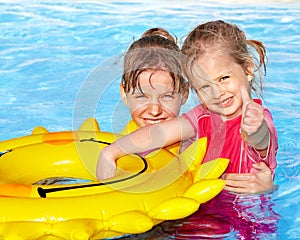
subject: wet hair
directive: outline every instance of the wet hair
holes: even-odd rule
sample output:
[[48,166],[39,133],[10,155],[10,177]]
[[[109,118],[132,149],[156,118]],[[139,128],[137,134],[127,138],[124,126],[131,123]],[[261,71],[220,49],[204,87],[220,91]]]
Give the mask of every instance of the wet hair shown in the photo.
[[125,54],[124,59],[124,70],[121,82],[126,93],[133,89],[133,94],[136,89],[142,93],[142,91],[139,80],[139,77],[142,72],[149,70],[153,71],[149,79],[149,83],[151,84],[151,76],[156,71],[168,71],[173,81],[173,91],[182,92],[187,89],[187,82],[183,75],[180,57],[181,53],[177,43],[177,39],[170,34],[169,32],[162,28],[151,28],[142,34],[141,38],[133,42]]
[[[192,82],[196,83],[195,74],[195,64],[201,55],[205,53],[207,49],[212,47],[221,53],[232,57],[236,63],[241,65],[246,73],[250,74],[254,74],[253,79],[250,83],[251,87],[256,93],[260,95],[263,88],[262,83],[262,78],[266,73],[266,49],[262,42],[255,40],[247,40],[244,32],[235,25],[227,23],[218,19],[217,21],[211,21],[198,26],[188,34],[181,48],[183,54],[186,55],[183,59],[183,70],[190,81],[192,87],[195,86]],[[255,78],[255,72],[258,72],[258,79]]]
[[[166,30],[162,28],[153,28],[146,30],[142,35],[142,37],[153,36],[159,36],[169,40],[172,42],[174,42],[177,46],[177,37],[172,35]],[[179,50],[179,46],[175,47],[176,48]]]

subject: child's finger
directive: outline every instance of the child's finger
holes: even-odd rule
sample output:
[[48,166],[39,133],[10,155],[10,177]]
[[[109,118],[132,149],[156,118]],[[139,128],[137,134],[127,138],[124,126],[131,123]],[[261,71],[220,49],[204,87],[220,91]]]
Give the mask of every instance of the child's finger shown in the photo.
[[242,122],[244,122],[244,119],[246,115],[247,105],[251,102],[251,98],[245,86],[241,86],[240,90],[241,94],[242,102],[243,106],[242,104]]
[[247,129],[247,124],[245,123],[247,108],[248,104],[251,102],[251,98],[245,86],[241,86],[240,90],[242,101],[242,120],[241,124],[242,136],[244,139],[248,135],[249,129]]
[[241,96],[243,104],[243,106],[246,106],[251,100],[250,94],[248,92],[245,86],[241,86],[240,92],[241,90]]
[[259,163],[255,163],[251,166],[254,168],[262,172],[270,172],[271,174],[271,171],[269,167],[267,166],[265,162],[257,162]]

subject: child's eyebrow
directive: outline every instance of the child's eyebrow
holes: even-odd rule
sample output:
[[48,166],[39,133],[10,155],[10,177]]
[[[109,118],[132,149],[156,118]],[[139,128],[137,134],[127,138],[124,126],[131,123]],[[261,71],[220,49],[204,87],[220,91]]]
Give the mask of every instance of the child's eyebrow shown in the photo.
[[216,79],[211,80],[209,79],[210,80],[202,78],[201,79],[198,84],[198,86],[201,86],[199,87],[205,86],[211,84],[217,84],[215,82],[218,80]]
[[130,94],[133,95],[144,95],[144,92],[138,91],[134,91]]
[[174,89],[164,92],[164,94],[175,94],[180,92],[179,89]]

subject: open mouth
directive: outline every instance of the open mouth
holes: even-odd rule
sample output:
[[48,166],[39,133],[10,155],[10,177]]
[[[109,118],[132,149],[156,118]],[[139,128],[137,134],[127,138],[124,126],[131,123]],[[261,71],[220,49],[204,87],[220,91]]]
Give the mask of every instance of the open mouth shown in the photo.
[[224,108],[228,107],[232,104],[233,100],[233,97],[228,97],[230,98],[227,98],[218,104],[220,105],[220,106]]
[[158,119],[143,119],[144,123],[147,125],[155,124],[160,123],[166,120],[165,118],[161,119],[162,118]]

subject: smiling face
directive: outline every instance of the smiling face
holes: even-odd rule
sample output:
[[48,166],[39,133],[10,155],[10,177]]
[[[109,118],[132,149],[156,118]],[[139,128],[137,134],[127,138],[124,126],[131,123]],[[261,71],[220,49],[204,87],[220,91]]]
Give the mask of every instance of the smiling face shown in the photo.
[[[250,86],[249,82],[253,79],[253,74],[246,73],[245,69],[239,64],[235,63],[234,59],[227,55],[221,54],[217,50],[210,48],[197,60],[197,64],[201,67],[201,70],[198,69],[198,77],[194,78],[193,84],[199,98],[207,107],[209,109],[220,114],[223,120],[229,120],[241,114],[243,104],[240,90],[242,85],[250,92]],[[248,70],[247,72],[252,72]]]
[[171,119],[178,116],[180,109],[181,105],[185,103],[187,99],[188,95],[188,90],[184,91],[180,94],[178,86],[173,87],[173,80],[169,72],[161,70],[144,70],[139,76],[138,80],[142,91],[137,88],[136,89],[132,89],[127,93],[125,93],[123,88],[121,85],[120,90],[123,102],[129,107],[132,118],[137,124],[140,127],[160,122]]

